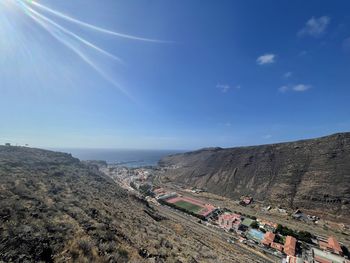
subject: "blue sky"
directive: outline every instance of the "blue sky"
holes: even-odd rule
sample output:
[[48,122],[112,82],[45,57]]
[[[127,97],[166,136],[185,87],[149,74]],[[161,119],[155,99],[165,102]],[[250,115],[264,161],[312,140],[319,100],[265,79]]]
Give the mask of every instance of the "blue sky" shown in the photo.
[[[43,147],[178,149],[192,149],[210,146],[225,147],[272,143],[321,136],[350,129],[350,2],[346,1],[194,1],[131,0],[127,1],[103,0],[47,0],[28,2],[24,0],[2,0],[0,4],[0,143],[8,142]],[[100,28],[118,33],[129,34],[131,39],[101,31]],[[99,28],[67,20],[67,16]]]

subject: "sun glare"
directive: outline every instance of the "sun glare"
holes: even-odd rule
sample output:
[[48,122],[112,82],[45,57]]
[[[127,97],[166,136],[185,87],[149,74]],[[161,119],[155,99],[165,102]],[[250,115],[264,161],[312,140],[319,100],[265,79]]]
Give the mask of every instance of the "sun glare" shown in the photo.
[[15,0],[3,0],[1,1],[0,2],[0,11],[7,10],[5,9],[10,9],[16,7],[15,2]]
[[[117,88],[128,97],[131,98],[127,91],[122,87],[99,66],[97,65],[95,60],[88,55],[86,51],[87,49],[101,55],[120,63],[122,59],[95,44],[72,31],[67,27],[59,23],[63,21],[80,26],[93,32],[97,32],[135,41],[142,41],[158,43],[165,43],[163,41],[136,36],[117,32],[94,25],[65,14],[59,11],[42,4],[38,1],[30,0],[0,0],[0,35],[4,41],[0,41],[0,48],[5,46],[9,49],[13,50],[17,49],[12,45],[22,45],[22,49],[26,40],[16,41],[16,38],[30,37],[29,33],[23,30],[22,26],[38,26],[45,32],[53,37],[57,41],[70,50],[80,59],[94,70],[98,74],[113,86]],[[36,41],[36,39],[31,39],[31,41]]]

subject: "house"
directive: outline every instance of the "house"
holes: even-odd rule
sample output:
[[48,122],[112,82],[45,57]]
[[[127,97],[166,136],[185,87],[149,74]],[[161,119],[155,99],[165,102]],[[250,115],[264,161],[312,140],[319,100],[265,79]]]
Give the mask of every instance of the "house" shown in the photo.
[[302,211],[299,209],[298,209],[294,211],[294,214],[302,214]]
[[240,230],[239,229],[240,224],[241,226],[241,221],[239,220],[237,220],[233,222],[232,230],[233,229],[236,231]]
[[328,243],[329,247],[333,250],[334,253],[339,255],[343,255],[343,252],[339,243],[336,238],[331,236],[330,238],[329,236]]
[[335,237],[331,236],[330,236],[327,241],[328,242],[320,241],[319,240],[319,245],[322,250],[325,250],[333,253],[339,255],[343,256],[343,252],[339,243]]
[[282,244],[278,243],[272,242],[270,246],[272,247],[270,248],[273,248],[281,252],[283,251],[283,247],[284,247]]
[[218,222],[219,226],[225,229],[229,230],[232,228],[233,228],[237,229],[240,222],[240,220],[241,216],[237,214],[223,213],[225,214],[221,214],[218,218]]
[[286,261],[286,263],[302,263],[305,262],[301,259],[303,258],[292,256],[287,256]]
[[273,242],[275,238],[275,234],[271,232],[266,232],[262,241],[262,245],[263,244],[266,246],[270,246]]
[[287,210],[282,208],[278,208],[278,212],[286,215],[287,214]]
[[251,197],[246,196],[245,198],[244,196],[240,202],[240,204],[245,206],[251,204],[253,200],[253,198]]
[[300,220],[305,216],[301,213],[295,213],[297,214],[293,214],[292,217],[295,219]]
[[287,236],[286,239],[284,246],[284,251],[288,256],[292,256],[294,257],[296,253],[296,245],[297,241],[294,237],[290,236]]
[[264,229],[265,230],[270,232],[274,232],[277,229],[278,225],[279,224],[268,221],[264,220],[258,220],[260,219],[256,220],[259,222],[259,227]]
[[204,216],[206,220],[207,220],[212,217],[217,210],[216,207],[211,204],[202,204],[203,208],[199,213],[200,215]]

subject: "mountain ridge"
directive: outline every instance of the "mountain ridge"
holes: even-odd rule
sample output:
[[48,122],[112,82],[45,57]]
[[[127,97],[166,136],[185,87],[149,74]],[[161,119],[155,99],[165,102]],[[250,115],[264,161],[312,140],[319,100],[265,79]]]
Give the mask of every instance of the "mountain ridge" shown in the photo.
[[324,212],[346,219],[350,213],[350,132],[344,132],[313,139],[300,140],[292,142],[240,147],[201,149],[196,151],[164,157],[159,163],[160,167],[167,168],[164,175],[171,180],[178,183],[205,188],[210,192],[235,199],[243,195],[249,195],[260,201],[268,203],[277,203],[290,208],[301,208],[312,210],[316,213]]

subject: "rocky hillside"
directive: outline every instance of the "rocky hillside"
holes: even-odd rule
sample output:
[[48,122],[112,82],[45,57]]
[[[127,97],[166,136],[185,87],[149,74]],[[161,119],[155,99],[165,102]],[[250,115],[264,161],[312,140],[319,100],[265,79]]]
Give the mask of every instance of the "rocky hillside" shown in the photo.
[[243,195],[248,195],[267,203],[281,204],[290,207],[297,207],[336,215],[348,220],[350,215],[350,133],[342,133],[320,138],[286,143],[246,147],[240,147],[227,149],[211,148],[188,153],[175,155],[164,158],[160,161],[160,166],[167,167],[166,175],[170,180],[189,185],[205,188],[211,192],[236,199]]
[[[217,258],[216,253],[209,248],[205,247],[198,241],[189,239],[194,235],[185,236],[180,239],[179,234],[171,227],[173,223],[160,216],[141,199],[128,194],[114,182],[103,174],[99,173],[95,165],[91,166],[83,163],[67,154],[20,147],[8,147],[0,146],[0,262],[182,262],[214,262]],[[191,261],[192,257],[199,259]]]

